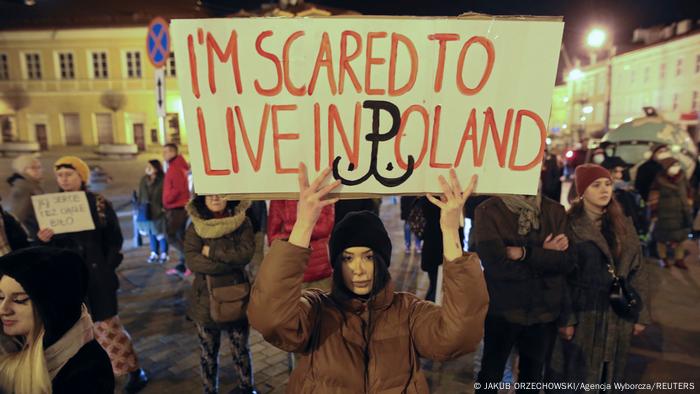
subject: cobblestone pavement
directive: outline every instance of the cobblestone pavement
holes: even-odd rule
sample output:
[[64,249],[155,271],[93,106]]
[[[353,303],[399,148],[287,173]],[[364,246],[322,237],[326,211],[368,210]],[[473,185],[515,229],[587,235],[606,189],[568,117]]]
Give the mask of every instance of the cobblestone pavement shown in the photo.
[[[184,319],[184,292],[190,285],[188,281],[166,276],[163,272],[172,265],[146,265],[147,247],[133,248],[131,241],[131,218],[126,204],[141,175],[147,159],[159,157],[156,151],[132,160],[100,160],[91,154],[82,154],[90,164],[101,164],[115,179],[103,193],[118,207],[123,206],[120,217],[125,239],[125,261],[119,269],[121,283],[120,298],[120,317],[132,336],[143,367],[149,371],[152,381],[142,393],[201,393],[198,367],[199,349],[193,324]],[[628,383],[694,382],[697,387],[700,382],[700,266],[697,241],[688,241],[685,245],[689,253],[686,261],[691,270],[662,269],[653,261],[648,261],[652,274],[652,314],[654,322],[642,336],[634,339],[627,368]],[[386,197],[382,206],[382,217],[394,243],[391,271],[399,290],[408,291],[423,296],[427,289],[427,277],[420,269],[420,257],[414,253],[405,255],[403,251],[403,237],[398,205]],[[250,343],[253,354],[256,385],[262,393],[283,393],[288,375],[287,354],[267,344],[254,329],[251,333]],[[473,377],[472,354],[459,359],[443,363],[423,362],[433,393],[473,393]],[[222,340],[221,363],[221,392],[225,393],[235,385],[230,366],[230,353],[227,342]],[[51,164],[60,154],[73,153],[60,151],[47,154],[42,158],[48,173]],[[0,157],[0,178],[4,179],[10,174],[9,159]],[[56,187],[49,172],[44,183],[47,191],[55,191]],[[2,183],[0,193],[5,197],[8,193],[7,184]]]

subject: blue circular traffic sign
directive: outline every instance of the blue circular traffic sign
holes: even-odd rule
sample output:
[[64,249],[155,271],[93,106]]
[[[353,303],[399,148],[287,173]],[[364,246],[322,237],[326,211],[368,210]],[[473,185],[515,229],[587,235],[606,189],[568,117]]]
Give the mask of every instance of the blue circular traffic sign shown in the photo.
[[169,31],[169,26],[166,20],[161,17],[156,17],[150,22],[148,30],[146,42],[148,57],[153,66],[157,68],[162,68],[169,56],[171,43]]

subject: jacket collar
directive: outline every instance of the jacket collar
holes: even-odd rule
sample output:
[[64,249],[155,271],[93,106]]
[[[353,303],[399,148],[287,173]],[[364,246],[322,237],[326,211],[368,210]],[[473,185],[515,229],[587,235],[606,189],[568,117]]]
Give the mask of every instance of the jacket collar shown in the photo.
[[384,288],[371,299],[367,300],[355,297],[349,299],[337,289],[338,288],[334,285],[331,291],[331,297],[346,310],[353,313],[362,313],[366,310],[368,305],[373,311],[384,310],[388,308],[392,304],[394,295],[394,284],[392,280],[389,280]]
[[609,261],[613,262],[612,254],[607,242],[601,232],[592,221],[587,214],[583,213],[573,218],[570,218],[570,225],[575,237],[581,241],[592,241],[603,253],[607,257]]
[[236,230],[243,224],[246,218],[246,210],[251,206],[251,201],[241,201],[234,209],[234,214],[228,217],[216,219],[204,219],[200,217],[191,200],[187,205],[186,209],[189,214],[194,226],[195,231],[199,237],[209,239],[219,238]]

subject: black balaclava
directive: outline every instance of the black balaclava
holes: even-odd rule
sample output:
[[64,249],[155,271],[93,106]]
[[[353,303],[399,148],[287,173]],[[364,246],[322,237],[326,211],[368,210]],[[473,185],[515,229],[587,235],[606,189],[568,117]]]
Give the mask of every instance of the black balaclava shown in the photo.
[[334,271],[333,278],[334,288],[341,290],[348,297],[357,297],[344,285],[341,263],[343,250],[352,247],[366,247],[371,249],[375,255],[373,288],[370,297],[383,289],[390,278],[388,270],[390,263],[392,247],[391,241],[381,220],[377,215],[369,211],[360,211],[347,214],[334,228],[329,241],[329,253]]
[[41,319],[45,330],[43,344],[46,349],[60,339],[80,318],[82,311],[81,306],[84,301],[87,290],[88,272],[81,257],[74,252],[62,249],[40,246],[15,251],[0,258],[0,276],[8,275],[18,282],[29,296]]

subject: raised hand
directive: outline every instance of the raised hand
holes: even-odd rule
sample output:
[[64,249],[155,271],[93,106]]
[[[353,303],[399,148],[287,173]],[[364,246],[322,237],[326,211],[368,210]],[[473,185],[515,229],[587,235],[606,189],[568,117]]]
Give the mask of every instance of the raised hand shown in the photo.
[[466,201],[472,193],[477,183],[477,175],[473,175],[468,186],[463,191],[454,169],[450,169],[450,180],[449,184],[441,174],[438,178],[443,194],[439,199],[429,193],[427,196],[428,200],[441,209],[440,223],[443,233],[450,231],[456,231],[463,226],[463,207]]
[[450,169],[450,184],[442,175],[438,179],[444,194],[439,199],[429,194],[427,196],[428,200],[441,209],[440,219],[440,224],[443,237],[443,250],[444,256],[449,262],[462,256],[462,246],[458,232],[463,223],[463,218],[462,214],[464,204],[473,191],[476,185],[477,179],[476,175],[472,176],[471,180],[466,189],[462,190],[454,169]]
[[338,201],[338,198],[326,199],[327,195],[341,184],[340,179],[325,185],[325,181],[331,172],[331,168],[326,168],[310,185],[308,178],[306,166],[300,162],[298,179],[299,187],[299,196],[296,221],[289,239],[289,242],[298,246],[308,247],[313,229],[324,207],[333,204]]

